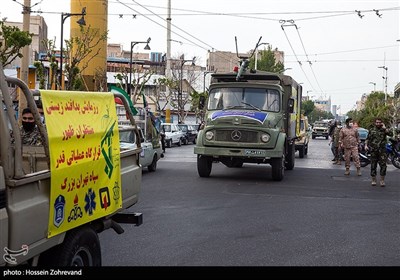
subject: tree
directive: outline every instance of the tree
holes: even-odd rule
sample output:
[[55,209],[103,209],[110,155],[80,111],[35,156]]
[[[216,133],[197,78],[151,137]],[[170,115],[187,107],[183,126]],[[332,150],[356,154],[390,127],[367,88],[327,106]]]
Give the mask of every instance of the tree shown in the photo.
[[313,101],[311,100],[305,100],[307,101],[303,101],[301,105],[301,110],[304,115],[307,116],[315,109],[315,105]]
[[33,34],[26,31],[21,31],[18,27],[5,25],[6,18],[3,18],[0,22],[0,37],[2,37],[2,40],[0,40],[0,58],[2,63],[4,67],[10,64],[14,60],[18,57],[20,58],[24,56],[22,54],[20,51],[22,48],[31,44]]
[[[272,49],[271,45],[268,45],[268,49],[265,49],[259,52],[257,66],[257,70],[272,72],[277,73],[283,73],[284,69],[284,64],[280,62],[276,62],[274,51],[272,51]],[[249,68],[254,70],[255,66],[255,57],[251,57],[249,63],[250,61]]]

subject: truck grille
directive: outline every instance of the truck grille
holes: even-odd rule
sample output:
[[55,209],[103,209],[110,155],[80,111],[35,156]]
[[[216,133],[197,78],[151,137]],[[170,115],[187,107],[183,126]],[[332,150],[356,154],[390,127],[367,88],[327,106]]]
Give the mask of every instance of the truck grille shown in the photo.
[[257,143],[258,141],[258,132],[254,131],[239,130],[239,129],[235,130],[231,129],[229,130],[217,130],[216,132],[215,141],[231,142],[246,143]]

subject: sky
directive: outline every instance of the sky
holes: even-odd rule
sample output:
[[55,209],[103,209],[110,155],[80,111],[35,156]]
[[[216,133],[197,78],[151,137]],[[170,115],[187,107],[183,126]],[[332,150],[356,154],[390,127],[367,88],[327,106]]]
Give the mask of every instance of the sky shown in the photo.
[[[285,68],[290,68],[284,73],[291,76],[303,86],[303,94],[313,99],[331,98],[332,104],[340,107],[339,113],[343,114],[352,109],[363,94],[376,90],[385,92],[387,75],[387,92],[392,93],[396,84],[400,81],[400,1],[390,0],[249,0],[201,0],[197,1],[183,0],[171,0],[172,36],[171,55],[174,59],[184,54],[186,60],[196,56],[198,65],[206,66],[207,51],[227,51],[236,52],[235,36],[239,53],[247,52],[255,48],[257,42],[268,43],[273,48],[284,52]],[[108,0],[108,43],[121,44],[125,50],[129,50],[131,41],[145,41],[151,36],[151,52],[167,52],[167,36],[166,21],[168,0]],[[70,0],[31,0],[32,15],[38,14],[43,16],[48,26],[48,37],[59,43],[61,28],[61,12],[70,12]],[[23,0],[1,0],[0,17],[12,21],[22,21],[22,8]],[[69,39],[68,18],[64,27],[64,38]],[[135,52],[145,52],[141,43],[135,46]]]

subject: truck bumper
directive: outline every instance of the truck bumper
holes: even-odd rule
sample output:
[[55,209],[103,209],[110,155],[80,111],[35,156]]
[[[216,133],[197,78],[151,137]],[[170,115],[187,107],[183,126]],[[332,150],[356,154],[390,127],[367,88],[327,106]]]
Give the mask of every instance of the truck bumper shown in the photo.
[[225,157],[233,157],[245,159],[261,159],[259,160],[274,158],[278,158],[282,157],[283,150],[277,149],[272,150],[260,149],[242,148],[210,147],[203,147],[205,146],[200,147],[196,146],[194,149],[194,153],[196,154],[208,156],[213,156],[214,158]]

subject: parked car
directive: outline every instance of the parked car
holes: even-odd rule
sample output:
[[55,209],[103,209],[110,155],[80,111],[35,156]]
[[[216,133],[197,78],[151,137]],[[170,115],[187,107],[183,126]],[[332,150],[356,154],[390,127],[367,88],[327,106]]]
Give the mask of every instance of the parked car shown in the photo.
[[[160,139],[158,145],[149,140],[145,140],[143,131],[139,126],[139,132],[141,143],[142,150],[140,154],[139,162],[142,168],[148,168],[148,171],[152,172],[156,171],[158,161],[163,155]],[[138,146],[135,143],[135,138],[136,136],[132,127],[125,125],[119,125],[120,149],[124,150],[127,149],[134,149]]]
[[165,134],[165,143],[166,147],[170,148],[174,144],[181,146],[185,138],[184,134],[183,133],[180,129],[177,124],[169,123],[162,123],[161,125],[161,129]]
[[185,144],[185,145],[191,142],[191,143],[196,144],[197,136],[197,130],[193,125],[187,124],[178,124],[178,126],[181,130],[183,132],[184,136],[183,144]]

